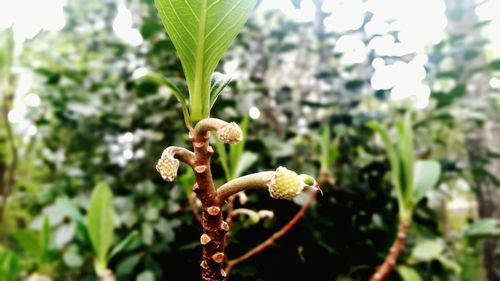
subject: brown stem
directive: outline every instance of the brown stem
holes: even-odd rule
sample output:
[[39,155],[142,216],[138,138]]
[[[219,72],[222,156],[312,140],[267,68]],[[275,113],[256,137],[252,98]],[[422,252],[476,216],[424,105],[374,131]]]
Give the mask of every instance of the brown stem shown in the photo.
[[202,130],[202,133],[191,134],[195,154],[194,159],[193,171],[195,172],[196,182],[194,190],[202,203],[202,210],[203,232],[201,239],[203,246],[203,260],[201,264],[202,270],[202,280],[207,281],[221,281],[225,278],[225,274],[222,270],[222,265],[224,261],[224,237],[228,229],[227,225],[222,219],[221,205],[217,197],[217,193],[213,181],[210,168],[210,159],[214,149],[208,145],[209,133]]
[[292,229],[295,224],[302,218],[307,210],[315,200],[317,192],[311,192],[309,199],[289,222],[278,231],[273,234],[266,240],[261,243],[241,256],[237,258],[231,260],[227,262],[227,267],[226,265],[225,271],[228,275],[232,271],[235,266],[244,261],[248,259],[254,255],[259,253],[274,243],[275,241],[283,236]]
[[200,226],[204,227],[203,226],[203,221],[201,216],[196,205],[196,194],[194,193],[192,193],[188,195],[188,199],[191,210],[196,220],[199,222]]
[[395,266],[398,258],[404,249],[405,242],[409,229],[410,224],[408,220],[404,220],[399,223],[398,232],[389,252],[386,257],[383,263],[379,267],[375,273],[371,276],[370,281],[381,281],[386,279]]

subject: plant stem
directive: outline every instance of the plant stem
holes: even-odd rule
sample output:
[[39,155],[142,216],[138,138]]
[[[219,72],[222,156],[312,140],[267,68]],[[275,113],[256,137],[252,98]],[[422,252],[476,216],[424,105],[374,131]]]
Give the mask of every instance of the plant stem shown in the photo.
[[221,205],[217,197],[217,193],[212,178],[210,166],[210,160],[213,150],[208,143],[209,137],[209,133],[191,135],[194,148],[195,156],[193,168],[196,178],[196,184],[194,190],[202,203],[203,237],[209,237],[208,241],[203,245],[203,260],[201,264],[202,270],[202,280],[207,281],[220,281],[224,280],[224,274],[222,270],[222,265],[224,261],[224,237],[229,227],[224,227],[222,218]]
[[263,188],[267,188],[269,182],[275,174],[275,171],[268,171],[266,172],[261,172],[252,174],[235,179],[228,182],[220,187],[217,191],[217,195],[222,203],[228,198],[233,195],[239,192],[250,189]]
[[239,257],[228,261],[227,265],[224,271],[229,275],[235,266],[244,261],[248,259],[254,255],[261,252],[268,247],[274,243],[275,241],[283,236],[292,229],[295,224],[302,218],[307,210],[312,204],[314,202],[318,192],[311,192],[309,199],[289,222],[278,231],[273,234],[267,239],[246,253]]
[[397,234],[395,239],[383,263],[379,267],[375,273],[371,276],[370,281],[381,281],[386,279],[395,266],[398,258],[404,249],[405,241],[409,230],[410,220],[408,219],[401,220],[399,225]]

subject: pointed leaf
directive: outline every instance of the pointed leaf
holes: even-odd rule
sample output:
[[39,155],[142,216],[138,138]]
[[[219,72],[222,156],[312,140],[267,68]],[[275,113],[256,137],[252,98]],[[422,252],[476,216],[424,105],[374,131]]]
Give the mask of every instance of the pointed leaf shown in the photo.
[[441,166],[437,161],[429,160],[420,160],[415,163],[414,168],[414,178],[413,182],[414,190],[414,202],[417,203],[436,185],[439,179],[441,171]]
[[50,226],[49,222],[48,217],[45,216],[43,221],[42,228],[39,235],[41,251],[41,255],[45,257],[48,252],[50,244]]
[[167,32],[175,47],[180,58],[188,84],[190,96],[190,112],[192,121],[196,122],[209,116],[210,104],[210,78],[216,66],[223,55],[243,26],[256,4],[256,0],[155,0],[155,3]]
[[412,268],[407,266],[399,266],[398,265],[397,270],[403,281],[422,281],[422,279],[418,272]]
[[19,279],[16,279],[19,267],[19,261],[18,257],[13,251],[7,250],[5,251],[0,253],[0,280],[5,281],[14,281]]
[[89,208],[87,216],[88,228],[90,237],[97,261],[101,267],[106,268],[107,262],[107,254],[113,240],[114,230],[114,215],[112,201],[112,193],[109,187],[106,183],[102,182],[97,185],[92,193],[89,205]]
[[160,75],[156,73],[148,73],[143,77],[150,80],[171,90],[174,95],[180,103],[182,109],[185,122],[189,129],[191,126],[188,103],[189,105],[189,95],[187,90],[182,88],[179,84]]
[[229,76],[218,72],[214,72],[211,79],[210,94],[210,109],[212,108],[215,102],[224,89],[225,88],[229,85],[232,80]]
[[138,231],[133,231],[119,243],[114,247],[113,248],[110,253],[108,259],[108,261],[112,259],[115,255],[119,254],[120,252],[127,249],[139,236],[139,235]]
[[38,258],[40,258],[42,253],[41,248],[40,241],[35,233],[29,230],[19,230],[15,232],[14,231],[13,236],[17,243],[28,253],[32,256]]
[[255,153],[245,151],[242,155],[237,164],[235,169],[234,178],[235,178],[239,177],[244,173],[257,161],[258,157],[259,156]]
[[228,155],[226,149],[226,148],[223,142],[219,140],[218,136],[216,139],[215,137],[215,143],[218,155],[219,155],[219,159],[221,162],[222,167],[224,171],[227,182],[228,181],[232,179],[231,170],[230,172]]

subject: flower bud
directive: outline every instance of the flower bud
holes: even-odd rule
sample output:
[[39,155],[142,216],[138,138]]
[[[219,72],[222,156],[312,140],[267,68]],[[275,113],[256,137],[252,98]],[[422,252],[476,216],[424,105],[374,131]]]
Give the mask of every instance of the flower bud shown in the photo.
[[179,167],[179,160],[178,160],[174,158],[172,153],[166,148],[163,152],[161,157],[158,161],[157,165],[156,166],[156,170],[159,172],[163,179],[169,182],[172,182],[175,178],[177,176],[177,172]]
[[294,172],[284,167],[278,167],[274,175],[268,185],[268,187],[271,197],[278,199],[284,199],[291,200],[302,192],[304,188],[304,183],[300,177]]
[[243,135],[242,131],[238,125],[234,122],[232,122],[224,125],[217,130],[217,133],[220,140],[225,143],[230,144],[234,144],[239,142],[243,139]]

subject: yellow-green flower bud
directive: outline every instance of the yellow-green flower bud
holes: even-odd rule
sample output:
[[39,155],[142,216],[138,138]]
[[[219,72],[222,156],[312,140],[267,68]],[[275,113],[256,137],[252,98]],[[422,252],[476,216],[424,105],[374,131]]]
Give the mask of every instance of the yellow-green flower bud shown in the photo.
[[159,172],[163,179],[169,182],[172,182],[175,178],[177,176],[177,172],[179,167],[179,160],[173,157],[173,155],[167,148],[163,152],[161,157],[158,161],[156,166],[156,170]]
[[268,187],[271,197],[278,199],[284,199],[291,200],[302,192],[304,188],[304,183],[302,179],[294,172],[284,167],[278,167],[274,175],[268,185]]
[[220,140],[225,143],[230,144],[234,144],[240,142],[243,138],[243,134],[241,129],[235,122],[231,122],[224,125],[217,130],[217,133]]

